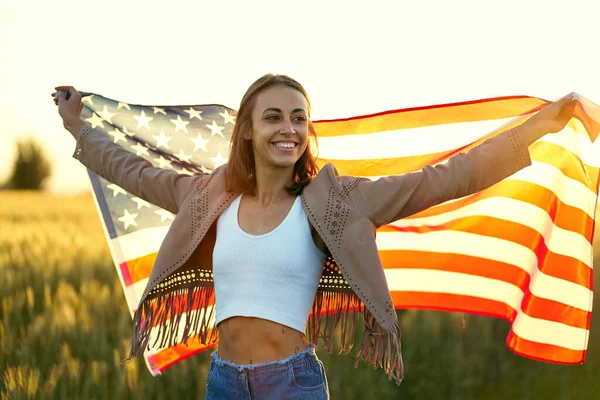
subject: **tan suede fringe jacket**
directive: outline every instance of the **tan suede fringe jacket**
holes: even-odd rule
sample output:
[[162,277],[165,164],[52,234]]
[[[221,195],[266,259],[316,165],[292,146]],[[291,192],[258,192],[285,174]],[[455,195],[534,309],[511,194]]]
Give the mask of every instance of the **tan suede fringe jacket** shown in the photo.
[[[356,356],[355,367],[361,360],[382,368],[399,385],[404,376],[400,342],[400,328],[376,245],[375,237],[377,228],[440,203],[481,191],[532,163],[521,126],[517,126],[493,137],[467,152],[455,155],[446,163],[408,174],[371,180],[349,176],[339,176],[333,164],[326,164],[301,194],[302,205],[311,224],[329,250],[312,310],[327,308],[330,312],[320,317],[313,311],[307,326],[307,339],[315,344],[322,338],[324,349],[331,353],[331,341],[336,326],[341,323],[340,352],[347,354],[353,346],[356,324],[361,314],[364,330]],[[147,285],[134,316],[130,359],[140,354],[149,346],[151,327],[158,327],[158,333],[153,332],[153,343],[162,346],[183,342],[197,334],[204,345],[218,341],[217,327],[208,326],[214,307],[206,308],[206,304],[212,304],[215,296],[212,275],[212,252],[216,236],[215,221],[239,194],[225,191],[224,165],[210,174],[189,176],[172,170],[153,167],[151,163],[116,144],[104,133],[86,124],[81,130],[74,157],[91,170],[134,195],[176,214],[175,218],[160,248]],[[181,312],[191,311],[192,305],[200,303],[202,308],[182,319]]]

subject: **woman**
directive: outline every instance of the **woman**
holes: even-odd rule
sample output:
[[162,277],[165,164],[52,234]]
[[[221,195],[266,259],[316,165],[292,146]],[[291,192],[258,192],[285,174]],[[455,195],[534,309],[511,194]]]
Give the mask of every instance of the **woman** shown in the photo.
[[[346,329],[349,312],[359,307],[362,311],[364,331],[356,359],[381,367],[399,384],[403,377],[398,321],[375,245],[376,228],[440,203],[480,191],[530,164],[528,146],[546,133],[561,131],[572,115],[575,101],[573,94],[548,105],[524,123],[490,139],[468,152],[454,157],[443,165],[427,167],[420,172],[375,180],[339,176],[330,163],[318,171],[310,140],[316,137],[310,118],[310,102],[302,85],[287,76],[267,74],[252,84],[241,101],[232,138],[229,163],[206,175],[189,176],[153,167],[145,160],[123,149],[80,119],[81,95],[71,86],[59,86],[53,94],[64,125],[78,141],[74,156],[90,169],[133,194],[177,214],[157,256],[150,279],[134,317],[131,358],[143,351],[152,341],[162,346],[184,342],[196,334],[204,344],[219,342],[218,350],[213,352],[207,380],[207,398],[236,398],[243,395],[264,399],[328,399],[327,378],[322,364],[315,354],[315,345],[320,337],[328,350],[335,326],[342,324],[342,352],[351,350],[357,313],[352,313],[351,329]],[[214,326],[208,327],[214,303],[217,311]],[[309,319],[312,304],[314,311],[330,310],[321,320],[315,311]],[[185,318],[174,317],[187,310]]]

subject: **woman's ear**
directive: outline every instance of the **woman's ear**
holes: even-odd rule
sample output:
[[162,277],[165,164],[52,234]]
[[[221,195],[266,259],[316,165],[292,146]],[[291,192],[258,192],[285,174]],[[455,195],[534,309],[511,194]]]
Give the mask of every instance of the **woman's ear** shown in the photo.
[[250,129],[245,132],[244,133],[243,135],[244,139],[249,140],[251,140],[252,136],[252,130]]

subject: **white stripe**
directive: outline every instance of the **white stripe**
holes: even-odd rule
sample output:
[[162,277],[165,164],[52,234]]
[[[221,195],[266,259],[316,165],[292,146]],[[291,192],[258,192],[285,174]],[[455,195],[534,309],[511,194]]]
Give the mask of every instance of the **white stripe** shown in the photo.
[[[586,287],[561,279],[549,276],[538,270],[538,261],[536,255],[532,250],[513,242],[469,233],[454,231],[441,231],[424,233],[400,232],[382,232],[377,234],[377,245],[380,250],[406,250],[442,253],[448,253],[448,262],[452,264],[453,254],[457,254],[502,262],[518,267],[531,276],[529,291],[539,297],[555,301],[591,312],[590,296],[592,292]],[[407,290],[441,292],[453,293],[453,290],[460,291],[460,294],[469,294],[463,291],[480,290],[469,286],[467,277],[464,282],[448,282],[444,276],[451,272],[432,270],[392,268],[385,270],[389,285],[403,285]],[[505,296],[502,290],[497,293],[490,292],[490,296]],[[406,279],[402,282],[389,281],[390,277],[397,279]],[[404,271],[411,271],[411,277],[403,277]],[[471,276],[466,274],[457,273],[456,277]],[[483,291],[478,297],[489,298]],[[475,278],[490,279],[483,277],[473,275]],[[514,286],[509,283],[503,282],[503,284]],[[502,281],[491,280],[497,283]],[[500,298],[493,297],[494,301]]]
[[517,317],[513,325],[513,331],[521,337],[534,342],[552,344],[577,350],[585,350],[587,343],[587,330],[570,326],[560,323],[538,319],[527,316],[522,312],[520,307],[523,297],[523,292],[517,287],[506,282],[467,274],[443,271],[411,269],[390,269],[385,271],[390,291],[417,291],[435,293],[445,293],[483,298],[500,302],[505,304],[517,311]]
[[561,147],[577,156],[586,164],[592,167],[600,168],[600,146],[598,141],[593,145],[588,135],[580,134],[569,127],[567,127],[560,132],[545,135],[536,142],[544,143],[552,143]]
[[406,157],[450,151],[468,145],[505,126],[523,117],[470,122],[464,122],[413,128],[386,131],[364,134],[319,137],[319,157],[328,159],[347,160],[383,159],[387,158]]
[[[135,294],[136,300],[139,303],[139,302],[148,282],[149,278],[150,277],[148,277],[135,282],[130,286]],[[138,304],[136,304],[136,308],[137,306]]]
[[[525,168],[519,171],[504,180],[517,180],[535,184],[545,188],[551,191],[558,197],[561,202],[586,212],[590,217],[594,218],[596,203],[596,194],[586,186],[580,182],[566,176],[557,168],[551,165],[541,162],[533,161],[531,166]],[[377,180],[382,176],[364,176],[371,180]],[[457,199],[450,201],[456,201]]]
[[116,262],[121,263],[125,261],[145,256],[157,252],[161,245],[169,229],[169,226],[160,226],[162,227],[157,227],[141,229],[133,232],[110,240],[110,245],[120,247],[122,252],[121,259],[113,256]]
[[519,312],[515,320],[512,325],[512,329],[515,334],[521,338],[534,342],[553,345],[577,351],[582,351],[587,349],[589,331],[586,329],[574,327],[557,322],[535,318],[529,316],[523,312]]
[[563,174],[559,169],[551,165],[545,163],[534,161],[531,166],[523,169],[514,174],[507,179],[524,181],[533,183],[543,187],[555,193],[560,200],[566,204],[580,209],[587,213],[587,214],[594,219],[597,195],[584,184]]
[[[477,216],[490,217],[501,219],[530,227],[544,237],[544,242],[551,252],[579,259],[582,255],[586,255],[582,261],[589,263],[592,246],[584,236],[577,232],[566,230],[556,226],[546,211],[536,206],[526,202],[504,197],[493,197],[480,200],[455,210],[432,216],[398,220],[389,225],[397,227],[439,226],[461,218]],[[494,236],[492,230],[489,236]]]

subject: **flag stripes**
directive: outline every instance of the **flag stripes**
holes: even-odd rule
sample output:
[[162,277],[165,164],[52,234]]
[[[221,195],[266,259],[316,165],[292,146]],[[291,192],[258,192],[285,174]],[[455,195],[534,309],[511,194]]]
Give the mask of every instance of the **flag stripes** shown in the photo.
[[[561,363],[580,363],[584,361],[591,317],[593,294],[592,248],[600,169],[600,144],[592,143],[582,121],[573,119],[563,131],[545,136],[529,147],[532,165],[479,193],[446,202],[380,228],[376,239],[391,294],[397,309],[410,308],[465,312],[503,318],[511,324],[506,343],[513,352],[533,359]],[[466,152],[490,138],[524,121],[549,102],[538,98],[515,96],[390,111],[345,119],[314,121],[319,143],[319,166],[332,161],[340,174],[365,177],[371,179],[414,172],[428,166],[447,162],[453,155]],[[220,106],[155,107],[126,105],[93,94],[86,104],[87,109],[97,113],[107,104],[111,112],[119,112],[117,121],[127,121],[129,111],[138,118],[133,123],[116,127],[110,134],[124,141],[145,156],[139,145],[149,147],[149,162],[164,162],[165,149],[172,167],[188,173],[176,160],[187,157],[196,168],[209,172],[214,166],[211,160],[227,158],[225,147],[232,128],[230,110]],[[169,228],[162,219],[168,216],[139,202],[133,207],[132,200],[90,172],[93,189],[113,259],[131,312],[135,311],[145,287],[159,248]],[[191,340],[186,347],[182,344],[145,351],[145,358],[151,373],[157,374],[181,360],[213,346]],[[196,124],[194,135],[180,131],[170,119],[202,110],[204,120],[189,118],[189,130]],[[151,125],[163,119],[160,129],[135,129],[142,109],[153,118]],[[161,215],[161,222],[131,223],[133,213],[141,214],[147,210],[146,222]]]

